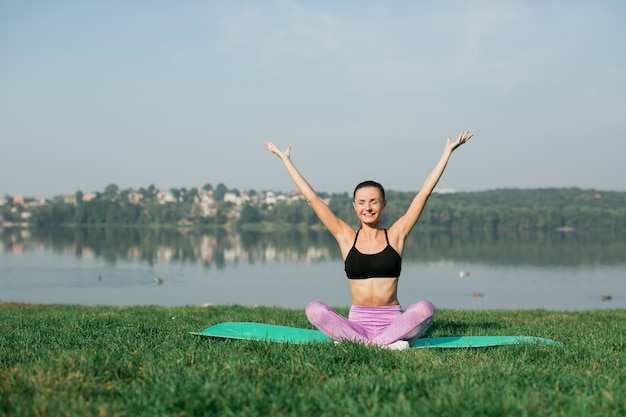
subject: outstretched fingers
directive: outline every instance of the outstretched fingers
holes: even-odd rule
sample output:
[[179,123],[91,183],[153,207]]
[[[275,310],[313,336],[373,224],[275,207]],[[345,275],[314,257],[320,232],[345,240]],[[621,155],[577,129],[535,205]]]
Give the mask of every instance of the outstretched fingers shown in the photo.
[[458,139],[456,140],[460,143],[458,144],[462,144],[466,142],[473,137],[473,133],[472,135],[469,130],[465,130],[467,131],[462,131],[459,135]]
[[449,136],[447,139],[448,147],[449,147],[453,150],[457,148],[461,145],[468,141],[469,139],[473,137],[473,134],[468,130],[464,131],[462,131],[454,142],[452,142],[452,140]]
[[283,158],[284,157],[289,158],[290,156],[291,147],[289,147],[283,152],[278,149],[273,143],[269,141],[265,141],[264,143],[266,150],[273,153],[279,157],[279,158]]
[[271,152],[275,152],[277,149],[275,145],[271,142],[270,141],[266,141],[265,140],[264,145],[266,149],[267,150]]

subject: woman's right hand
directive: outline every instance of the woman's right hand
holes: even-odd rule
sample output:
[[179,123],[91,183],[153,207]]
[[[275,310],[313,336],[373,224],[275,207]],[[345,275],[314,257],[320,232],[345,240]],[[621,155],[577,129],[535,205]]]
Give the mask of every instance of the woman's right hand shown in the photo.
[[288,147],[284,152],[279,150],[272,142],[268,141],[267,140],[264,144],[267,151],[271,152],[277,156],[282,160],[290,159],[290,155],[291,147]]
[[452,142],[452,140],[449,136],[447,139],[447,143],[446,148],[450,150],[451,151],[453,151],[473,137],[473,133],[472,135],[469,130],[465,131],[462,131],[459,135],[456,141]]

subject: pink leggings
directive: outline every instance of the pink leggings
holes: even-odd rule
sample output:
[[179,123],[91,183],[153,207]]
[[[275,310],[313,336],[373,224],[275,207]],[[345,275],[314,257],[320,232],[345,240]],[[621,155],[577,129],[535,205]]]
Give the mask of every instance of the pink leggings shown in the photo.
[[429,326],[436,310],[431,302],[425,300],[411,305],[403,312],[399,305],[391,306],[366,306],[352,305],[347,319],[325,304],[318,301],[313,301],[307,305],[305,312],[309,321],[323,333],[334,340],[350,340],[368,345],[373,344],[381,346],[385,346],[399,340],[405,340],[412,344]]

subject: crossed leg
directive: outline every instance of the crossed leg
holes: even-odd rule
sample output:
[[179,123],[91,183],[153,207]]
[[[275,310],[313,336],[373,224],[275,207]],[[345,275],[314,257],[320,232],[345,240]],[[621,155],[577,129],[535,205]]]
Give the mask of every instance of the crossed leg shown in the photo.
[[[372,334],[365,328],[366,324],[362,325],[339,314],[326,304],[318,301],[313,301],[307,305],[305,312],[309,321],[323,333],[334,340],[349,340],[367,345],[372,344],[385,346],[399,340],[405,340],[412,344],[431,324],[435,310],[433,303],[424,300],[410,306],[398,316],[392,320],[380,333]],[[377,307],[373,307],[374,312]]]
[[310,322],[324,334],[332,339],[336,341],[343,340],[348,340],[361,343],[366,345],[370,343],[366,330],[361,326],[336,312],[329,306],[324,303],[317,301],[311,301],[305,309],[305,313]]
[[385,346],[399,340],[404,340],[408,341],[410,345],[425,332],[432,322],[435,311],[434,305],[430,301],[424,300],[411,305],[395,320],[382,332],[372,339],[373,344]]

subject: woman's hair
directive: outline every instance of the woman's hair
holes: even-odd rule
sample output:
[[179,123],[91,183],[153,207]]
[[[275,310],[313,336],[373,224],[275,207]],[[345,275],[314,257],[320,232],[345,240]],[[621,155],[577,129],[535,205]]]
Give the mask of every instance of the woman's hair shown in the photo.
[[359,189],[367,187],[372,187],[376,188],[380,191],[383,201],[386,201],[384,188],[383,187],[380,183],[370,180],[359,183],[355,188],[353,194],[353,201],[355,198],[356,193]]

